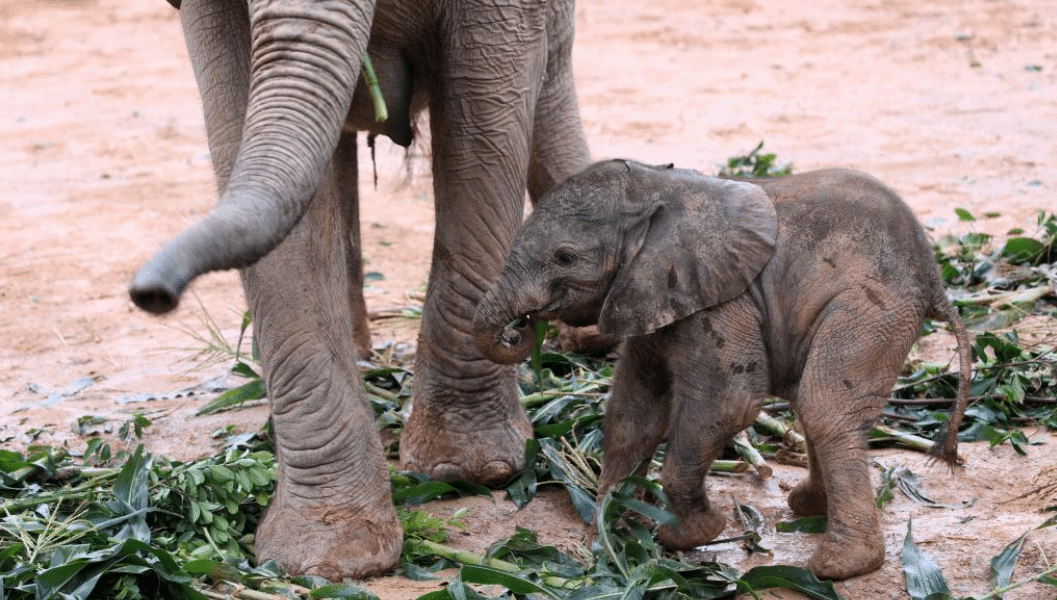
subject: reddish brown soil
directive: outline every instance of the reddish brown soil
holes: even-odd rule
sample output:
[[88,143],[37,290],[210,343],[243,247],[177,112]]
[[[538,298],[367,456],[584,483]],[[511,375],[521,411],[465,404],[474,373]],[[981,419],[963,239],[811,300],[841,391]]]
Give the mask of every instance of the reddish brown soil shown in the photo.
[[[761,141],[799,171],[831,166],[859,167],[892,185],[936,233],[976,230],[1001,235],[1017,225],[1030,230],[1039,209],[1055,210],[1054,141],[1057,133],[1057,1],[945,0],[930,2],[856,0],[784,3],[679,0],[584,2],[577,9],[576,70],[585,129],[595,158],[627,157],[712,171],[729,156],[745,152]],[[201,278],[176,315],[159,319],[134,310],[124,290],[135,268],[165,240],[209,210],[215,197],[198,98],[175,12],[163,1],[0,0],[0,223],[0,404],[0,446],[18,448],[34,441],[84,447],[70,424],[83,415],[104,415],[115,428],[134,411],[153,419],[144,440],[153,450],[185,458],[212,452],[219,427],[256,430],[267,416],[265,407],[193,419],[193,411],[216,394],[201,383],[223,376],[231,361],[211,365],[199,355],[206,313],[230,340],[236,336],[244,304],[233,272]],[[900,553],[909,517],[919,544],[941,564],[956,595],[982,595],[988,588],[988,561],[1008,543],[1046,518],[1041,509],[1054,503],[1057,454],[1044,432],[1026,432],[1041,442],[1021,458],[1007,446],[965,445],[969,465],[956,476],[925,466],[923,456],[893,449],[874,454],[881,465],[906,464],[922,476],[938,501],[975,500],[969,509],[926,509],[899,497],[883,511],[889,557],[881,571],[837,585],[846,598],[905,598]],[[371,309],[407,306],[426,278],[433,224],[428,164],[420,155],[409,160],[415,174],[407,184],[403,150],[382,143],[377,190],[370,184],[370,162],[362,153],[363,222],[368,269],[385,275],[367,291]],[[429,504],[426,509],[444,515],[469,506],[468,531],[453,538],[458,546],[477,551],[521,525],[537,530],[544,541],[570,548],[582,542],[585,531],[560,493],[549,493],[519,513],[507,501],[478,498]],[[732,497],[760,508],[771,523],[791,518],[782,496],[805,472],[777,465],[774,478],[761,482],[748,475],[713,479],[713,495],[728,508]],[[763,541],[774,554],[749,556],[739,548],[722,548],[717,558],[737,565],[804,564],[815,542],[809,534],[775,534]],[[1033,532],[1013,579],[1022,579],[1057,560],[1057,531]],[[434,586],[388,576],[368,583],[383,598],[413,598]],[[1055,588],[1032,585],[1010,592],[1006,598],[1053,599]],[[966,225],[954,218],[954,207],[1001,215]],[[388,328],[376,331],[376,341],[413,339],[412,331]],[[1057,333],[1052,320],[1035,324],[1042,335]]]

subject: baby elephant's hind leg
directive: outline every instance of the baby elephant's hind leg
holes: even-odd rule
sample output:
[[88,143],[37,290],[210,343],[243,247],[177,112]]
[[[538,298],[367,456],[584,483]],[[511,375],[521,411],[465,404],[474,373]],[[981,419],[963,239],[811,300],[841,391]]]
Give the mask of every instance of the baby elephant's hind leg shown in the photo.
[[809,438],[806,443],[809,462],[809,476],[798,484],[790,493],[788,497],[788,505],[797,515],[805,517],[810,516],[823,516],[827,514],[828,503],[821,469],[818,463],[818,454]]
[[[815,338],[820,341],[808,357],[796,399],[796,409],[808,440],[811,464],[809,478],[790,493],[789,505],[800,514],[827,514],[827,531],[808,564],[809,569],[821,578],[842,579],[874,571],[884,563],[885,549],[879,514],[874,504],[870,467],[866,449],[868,433],[888,400],[888,396],[918,328],[907,325],[904,332],[893,326],[870,328],[871,332],[884,331],[885,335],[864,335],[863,319],[846,319],[822,325]],[[824,340],[854,340],[841,343]]]

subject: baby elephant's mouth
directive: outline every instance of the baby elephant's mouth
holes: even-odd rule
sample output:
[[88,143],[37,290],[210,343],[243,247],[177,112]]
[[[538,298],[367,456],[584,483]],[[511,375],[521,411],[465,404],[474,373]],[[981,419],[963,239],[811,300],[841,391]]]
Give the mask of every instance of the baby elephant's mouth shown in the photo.
[[534,319],[547,320],[552,320],[556,318],[555,312],[561,307],[564,301],[564,294],[563,294],[543,307],[534,312],[532,316]]
[[524,314],[506,324],[498,336],[498,342],[508,348],[515,348],[522,344],[526,336],[530,336],[533,329],[538,322],[551,320],[555,318],[553,313],[561,307],[564,297],[559,297],[546,305],[529,313]]

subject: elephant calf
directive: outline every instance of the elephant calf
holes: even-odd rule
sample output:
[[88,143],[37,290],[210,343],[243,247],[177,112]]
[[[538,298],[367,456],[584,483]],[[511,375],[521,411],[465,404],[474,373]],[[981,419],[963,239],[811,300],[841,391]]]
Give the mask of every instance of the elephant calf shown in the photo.
[[767,395],[789,399],[807,437],[810,473],[788,496],[789,506],[800,515],[828,515],[828,529],[807,565],[819,577],[841,579],[873,571],[883,563],[885,551],[879,516],[874,506],[865,436],[879,415],[926,317],[948,321],[957,335],[960,361],[959,395],[946,433],[933,449],[934,454],[951,464],[956,462],[956,434],[966,402],[971,365],[969,336],[944,291],[927,237],[907,206],[889,189],[866,174],[845,170],[826,170],[772,180],[733,181],[704,176],[692,171],[614,160],[594,165],[546,194],[518,233],[501,275],[475,311],[474,332],[479,349],[494,362],[509,363],[523,359],[535,344],[532,320],[557,319],[576,327],[596,323],[600,332],[626,338],[605,417],[605,444],[599,497],[653,454],[660,442],[668,441],[661,478],[679,524],[659,528],[658,539],[669,548],[688,549],[713,539],[724,529],[724,519],[705,494],[704,475],[730,439],[753,422]]

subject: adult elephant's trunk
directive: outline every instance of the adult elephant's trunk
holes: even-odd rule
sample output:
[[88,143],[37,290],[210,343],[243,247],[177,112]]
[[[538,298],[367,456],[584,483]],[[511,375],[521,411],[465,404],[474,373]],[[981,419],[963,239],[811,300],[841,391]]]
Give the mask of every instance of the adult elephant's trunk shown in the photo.
[[500,364],[512,364],[524,360],[537,344],[534,313],[540,309],[542,297],[526,292],[527,286],[512,284],[505,272],[498,282],[490,289],[477,307],[473,320],[473,331],[475,342],[478,348],[487,359]]
[[249,5],[252,43],[249,98],[239,151],[225,186],[223,173],[219,176],[223,190],[218,205],[205,219],[181,233],[139,270],[129,291],[138,307],[157,314],[175,309],[183,290],[194,278],[209,271],[250,266],[277,246],[303,216],[337,144],[366,50],[375,4],[367,0],[250,0]]

